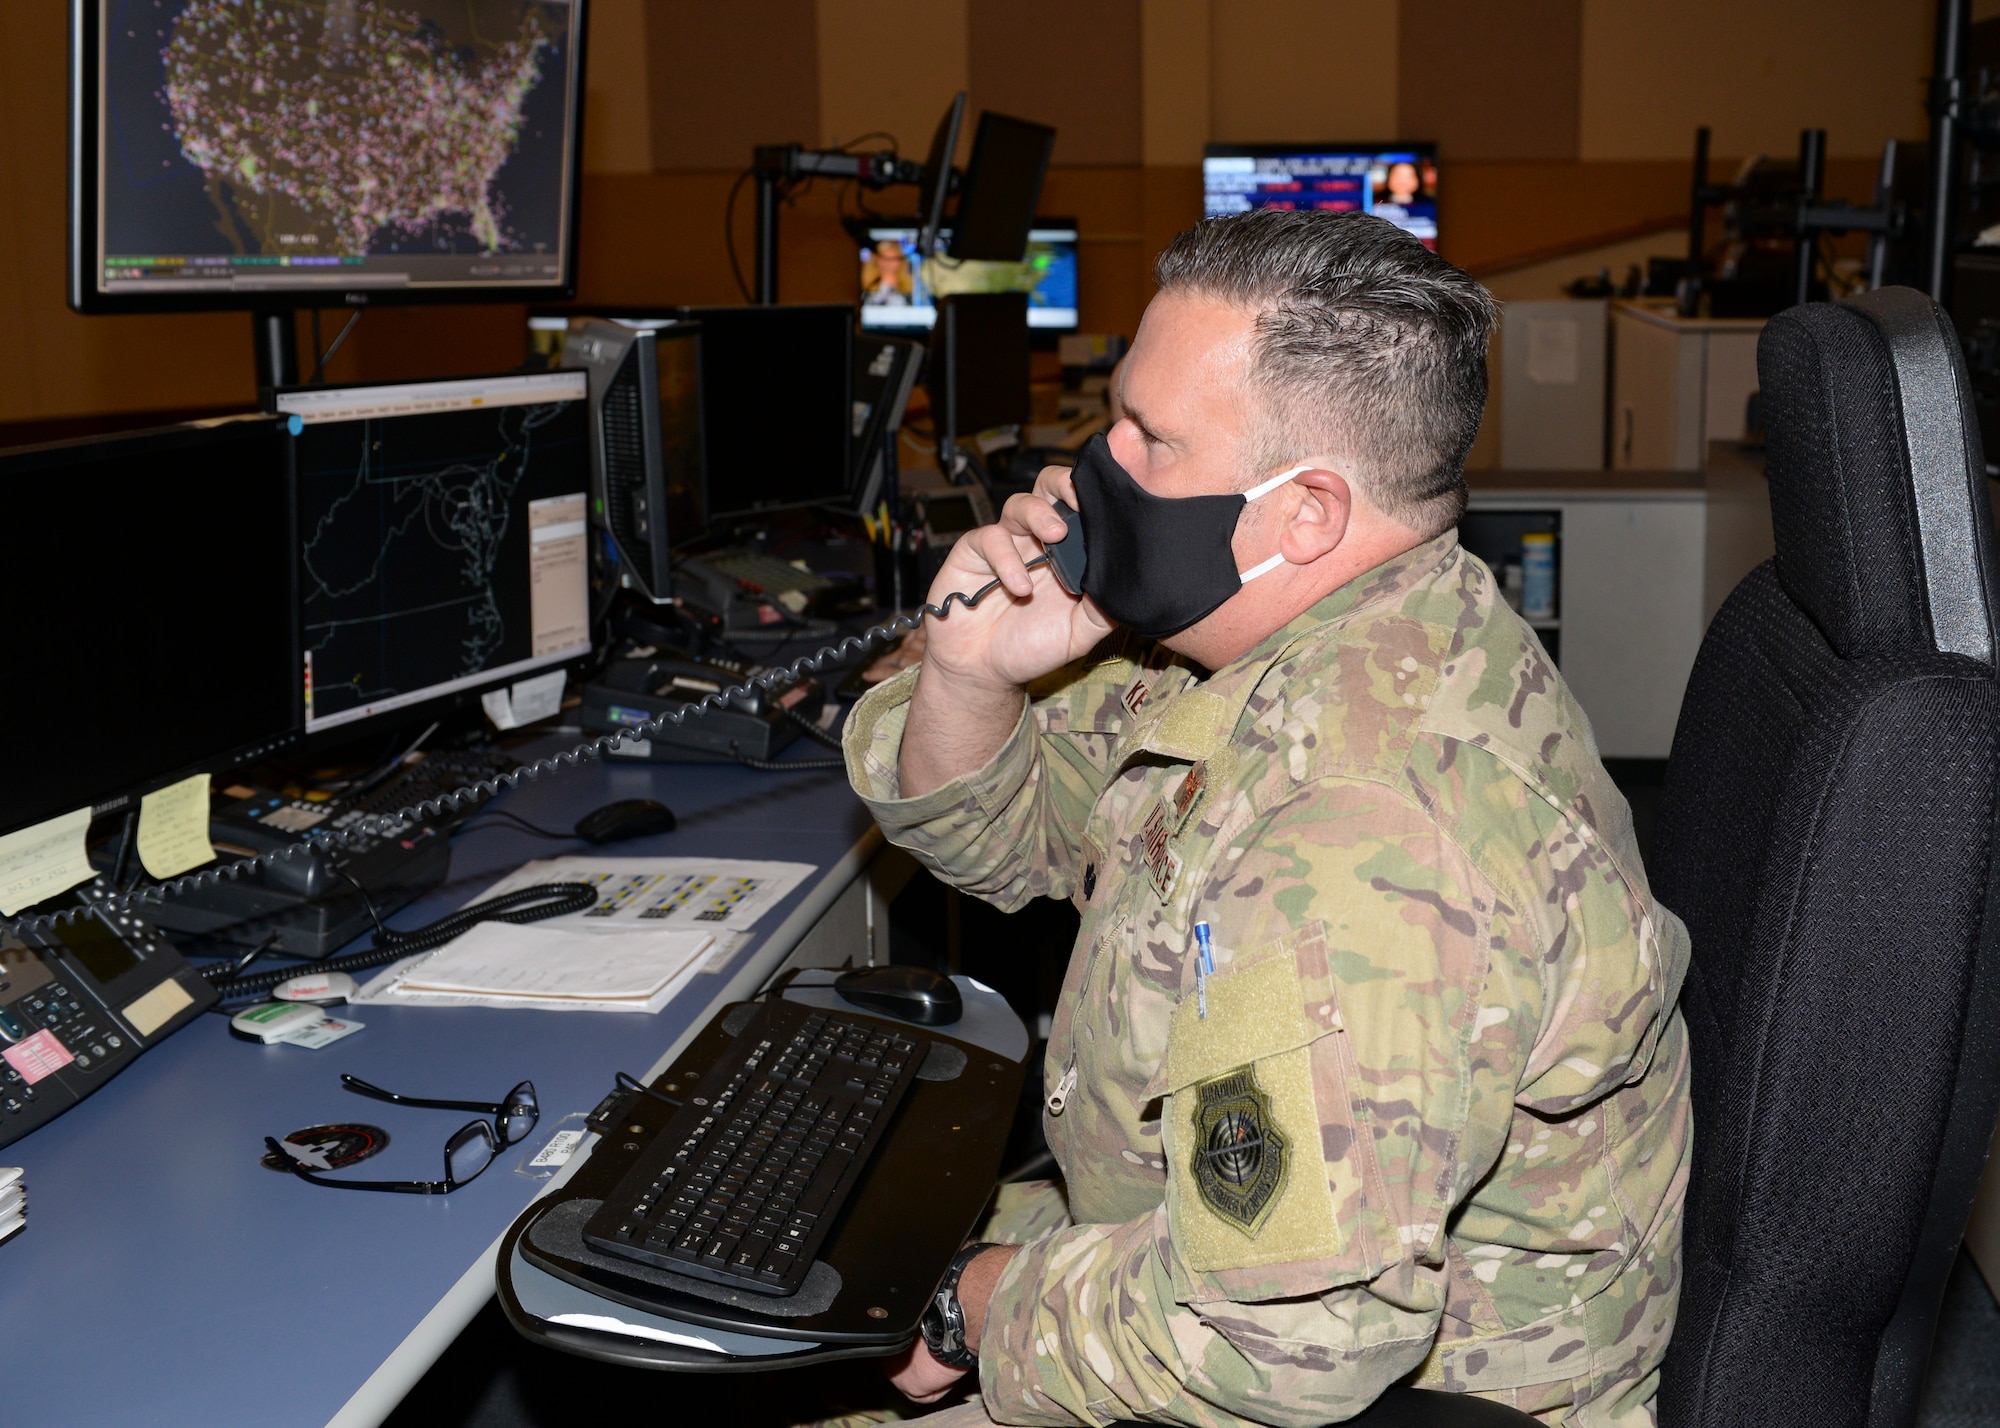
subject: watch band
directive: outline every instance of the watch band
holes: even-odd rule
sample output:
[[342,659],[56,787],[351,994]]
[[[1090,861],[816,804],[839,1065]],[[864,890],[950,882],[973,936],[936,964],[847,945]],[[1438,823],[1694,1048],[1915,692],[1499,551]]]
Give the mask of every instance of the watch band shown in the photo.
[[969,1242],[958,1251],[920,1319],[919,1329],[931,1355],[947,1368],[976,1369],[979,1357],[964,1346],[965,1320],[957,1290],[962,1274],[971,1261],[986,1250],[997,1246],[991,1242]]

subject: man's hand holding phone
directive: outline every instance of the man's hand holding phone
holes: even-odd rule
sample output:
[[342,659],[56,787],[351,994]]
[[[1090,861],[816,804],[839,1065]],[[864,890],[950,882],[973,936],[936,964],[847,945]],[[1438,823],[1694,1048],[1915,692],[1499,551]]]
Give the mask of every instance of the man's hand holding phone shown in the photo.
[[955,605],[948,619],[928,621],[929,642],[902,744],[900,776],[903,797],[917,796],[984,765],[1005,742],[1019,718],[1027,684],[1090,652],[1114,627],[1091,601],[1067,594],[1046,566],[1029,571],[1026,564],[1069,533],[1052,502],[1077,503],[1067,467],[1044,468],[1032,492],[1010,497],[998,522],[959,537],[929,594],[934,604],[955,590],[971,593],[997,577],[1003,586],[971,609]]

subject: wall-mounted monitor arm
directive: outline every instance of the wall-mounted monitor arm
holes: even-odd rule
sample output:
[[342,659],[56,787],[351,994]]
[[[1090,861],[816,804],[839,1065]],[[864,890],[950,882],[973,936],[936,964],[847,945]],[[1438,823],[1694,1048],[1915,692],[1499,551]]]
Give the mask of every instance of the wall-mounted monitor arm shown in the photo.
[[763,306],[777,303],[779,205],[785,184],[812,177],[846,178],[876,191],[897,185],[922,186],[927,170],[924,164],[899,157],[893,149],[860,154],[839,150],[812,150],[796,144],[758,146],[754,149],[752,170],[756,183],[756,238],[754,300]]

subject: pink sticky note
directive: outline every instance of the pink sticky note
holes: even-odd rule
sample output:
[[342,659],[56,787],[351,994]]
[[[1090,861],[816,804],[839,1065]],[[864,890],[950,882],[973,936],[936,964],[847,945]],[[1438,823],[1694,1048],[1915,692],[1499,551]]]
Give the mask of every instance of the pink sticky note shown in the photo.
[[17,1072],[27,1084],[32,1085],[72,1062],[73,1056],[51,1031],[45,1029],[0,1052],[0,1056]]

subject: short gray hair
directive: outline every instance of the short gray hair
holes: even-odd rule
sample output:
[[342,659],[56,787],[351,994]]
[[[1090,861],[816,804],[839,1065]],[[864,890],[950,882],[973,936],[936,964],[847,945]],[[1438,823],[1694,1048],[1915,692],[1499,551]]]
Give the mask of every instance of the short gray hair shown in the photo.
[[1256,312],[1253,369],[1268,410],[1256,465],[1261,471],[1319,451],[1352,459],[1369,499],[1389,517],[1432,537],[1455,524],[1466,506],[1464,463],[1478,430],[1488,392],[1486,349],[1496,318],[1496,304],[1480,283],[1386,220],[1358,212],[1265,209],[1206,220],[1176,237],[1156,262],[1160,292],[1209,296]]

